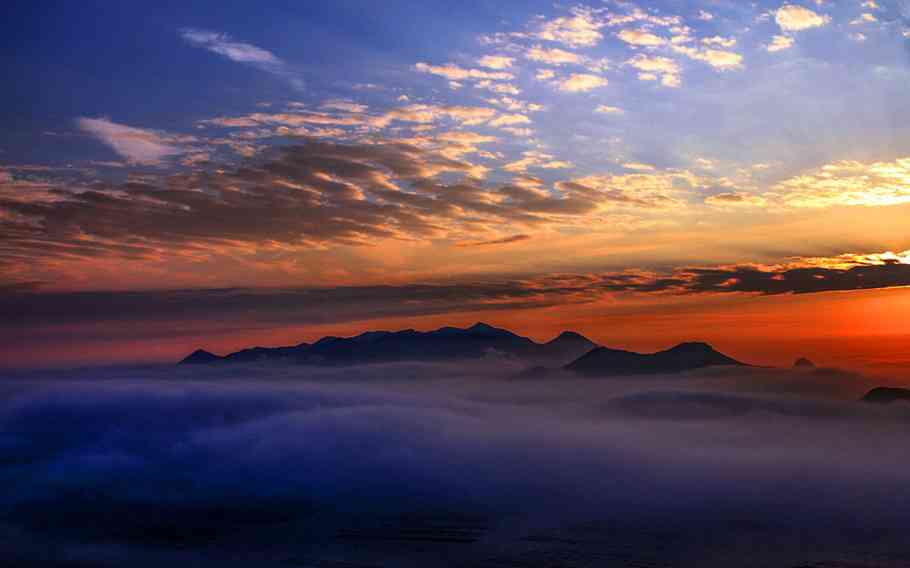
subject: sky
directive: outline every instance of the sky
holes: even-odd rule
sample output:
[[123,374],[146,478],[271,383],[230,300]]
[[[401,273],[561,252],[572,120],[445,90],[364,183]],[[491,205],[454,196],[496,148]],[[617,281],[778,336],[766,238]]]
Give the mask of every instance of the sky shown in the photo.
[[665,0],[652,2],[271,2],[264,6],[200,2],[8,2],[0,31],[0,56],[11,87],[0,92],[0,335],[3,366],[173,360],[200,346],[221,352],[257,344],[293,344],[325,335],[489,321],[542,341],[571,328],[607,345],[647,350],[699,338],[760,364],[785,364],[802,355],[853,368],[872,368],[910,379],[910,239],[906,227],[910,204],[910,7],[906,0],[819,0],[755,2]]

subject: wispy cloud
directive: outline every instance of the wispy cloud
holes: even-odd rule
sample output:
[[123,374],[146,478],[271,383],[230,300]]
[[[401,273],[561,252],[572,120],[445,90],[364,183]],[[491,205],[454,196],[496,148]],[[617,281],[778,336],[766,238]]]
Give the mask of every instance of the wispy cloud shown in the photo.
[[280,77],[286,80],[296,89],[304,89],[304,81],[282,60],[269,51],[252,44],[236,41],[227,34],[200,29],[190,28],[182,28],[180,32],[181,37],[191,45],[202,48],[222,56],[234,62],[250,65],[261,70]]
[[184,149],[177,145],[179,138],[156,131],[138,128],[112,122],[105,118],[78,118],[76,122],[78,127],[110,147],[118,154],[129,161],[137,163],[156,163],[167,157],[183,153]]

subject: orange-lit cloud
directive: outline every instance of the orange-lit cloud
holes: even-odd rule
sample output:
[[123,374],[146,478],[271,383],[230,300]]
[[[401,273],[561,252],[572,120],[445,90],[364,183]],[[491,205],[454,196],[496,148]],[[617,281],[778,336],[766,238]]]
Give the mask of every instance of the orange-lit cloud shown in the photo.
[[775,20],[782,30],[790,32],[796,31],[800,31],[823,26],[830,22],[830,16],[820,14],[808,8],[801,6],[790,4],[786,4],[775,11],[774,16]]
[[785,180],[775,186],[774,190],[786,204],[793,207],[808,208],[832,207],[841,205],[884,206],[910,202],[910,158],[903,158],[890,162],[875,162],[843,161],[832,163]]

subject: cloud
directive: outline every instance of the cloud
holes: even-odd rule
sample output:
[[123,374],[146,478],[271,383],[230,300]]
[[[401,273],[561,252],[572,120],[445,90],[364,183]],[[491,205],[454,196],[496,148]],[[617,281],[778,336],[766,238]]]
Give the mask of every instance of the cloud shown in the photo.
[[528,59],[539,62],[552,65],[575,64],[580,64],[583,60],[578,54],[557,48],[544,48],[538,45],[534,45],[524,54]]
[[591,74],[580,73],[576,74],[572,74],[568,77],[557,82],[558,90],[566,92],[586,92],[598,88],[607,86],[608,80],[600,76]]
[[737,44],[737,39],[733,37],[711,36],[713,37],[704,38],[701,40],[703,44],[711,46],[718,46],[726,48],[731,48]]
[[120,156],[132,162],[150,164],[158,163],[165,158],[183,153],[184,149],[177,145],[177,138],[162,132],[132,127],[112,122],[105,118],[77,118],[76,123],[79,128],[109,146]]
[[619,39],[631,45],[649,47],[661,46],[668,42],[667,40],[650,32],[642,30],[622,30],[616,34]]
[[488,55],[482,57],[478,60],[478,64],[483,67],[498,70],[506,69],[511,67],[514,61],[513,58],[506,56],[498,56]]
[[775,52],[788,49],[794,45],[794,41],[791,37],[784,35],[775,35],[767,46],[766,48],[768,52]]
[[869,13],[864,13],[854,20],[849,23],[852,25],[860,25],[870,23],[876,23],[880,20],[873,14]]
[[653,165],[641,163],[633,162],[628,162],[621,164],[623,168],[628,169],[640,171],[656,171],[656,169]]
[[510,80],[514,78],[514,74],[503,71],[486,71],[475,69],[466,69],[453,64],[449,64],[440,66],[420,62],[415,65],[415,69],[420,72],[441,76],[453,81],[468,80]]
[[523,158],[519,160],[509,163],[503,166],[503,170],[509,172],[524,172],[530,167],[534,167],[544,169],[562,169],[574,167],[572,163],[567,161],[555,159],[553,155],[537,151],[532,150],[523,152]]
[[713,68],[724,71],[742,67],[743,58],[740,54],[733,52],[709,48],[703,49],[699,49],[681,45],[672,46],[673,51],[683,54],[692,59],[702,61],[708,64]]
[[485,79],[475,84],[475,87],[491,91],[496,93],[510,95],[517,95],[521,93],[521,90],[513,84],[505,83],[494,83]]
[[510,244],[525,241],[531,238],[529,235],[520,234],[491,240],[460,243],[455,246],[462,247],[481,247]]
[[321,104],[320,107],[331,110],[338,110],[351,113],[363,113],[367,111],[369,107],[366,105],[345,100],[330,100]]
[[644,80],[654,80],[660,77],[662,84],[669,87],[677,87],[681,84],[680,77],[680,68],[678,63],[672,59],[661,56],[651,56],[641,53],[639,53],[626,61],[626,65],[632,66],[640,71],[639,75],[639,79]]
[[599,105],[595,108],[595,112],[607,114],[614,114],[619,115],[626,114],[624,110],[618,107],[603,104]]
[[249,65],[266,72],[282,77],[297,89],[303,89],[305,85],[299,75],[292,71],[286,63],[269,51],[251,44],[236,41],[227,34],[223,33],[191,28],[180,29],[180,36],[191,45],[205,49],[235,62]]
[[630,163],[630,167],[644,170],[634,173],[615,175],[595,175],[585,176],[566,181],[557,182],[556,188],[593,192],[599,198],[601,208],[626,207],[653,209],[684,208],[681,198],[686,191],[705,187],[708,182],[687,172],[657,171],[651,165]]
[[764,207],[768,202],[761,196],[739,192],[728,192],[710,196],[705,199],[705,204],[721,207]]
[[886,206],[910,202],[910,156],[890,162],[876,162],[842,161],[830,163],[780,182],[773,187],[773,191],[788,206],[800,208],[819,208],[839,206]]
[[[595,212],[606,196],[588,188],[568,186],[555,193],[526,191],[512,186],[484,186],[479,183],[489,169],[463,158],[487,138],[481,135],[449,134],[437,139],[343,144],[304,139],[298,144],[262,153],[258,159],[234,168],[144,177],[120,185],[108,183],[76,188],[50,182],[39,194],[0,190],[0,264],[20,270],[37,270],[58,258],[72,262],[119,258],[142,261],[167,258],[204,259],[231,250],[250,255],[278,246],[287,251],[313,250],[329,246],[362,246],[388,239],[421,240],[431,239],[470,240],[485,232],[493,238],[497,229],[511,233],[525,228],[574,223]],[[419,122],[448,117],[467,123],[477,120],[505,130],[531,122],[526,115],[483,113],[472,107],[406,108],[398,118]],[[566,167],[557,160],[548,160],[546,167]]]
[[823,26],[830,22],[830,17],[826,15],[822,15],[804,7],[791,4],[786,4],[774,12],[775,21],[783,31],[790,32],[796,32]]
[[520,114],[503,114],[488,122],[489,126],[497,127],[506,126],[511,126],[521,124],[530,124],[531,120],[527,116]]
[[602,34],[599,30],[605,24],[597,21],[592,11],[582,8],[572,8],[572,16],[559,17],[542,23],[535,35],[540,39],[557,42],[573,47],[590,47],[596,45],[602,38]]
[[[0,306],[5,316],[0,322],[4,348],[11,356],[30,343],[52,343],[71,336],[73,328],[85,329],[87,334],[110,333],[109,339],[121,338],[124,324],[130,327],[132,340],[172,338],[176,329],[186,329],[185,334],[195,336],[208,331],[214,335],[228,329],[246,330],[290,325],[331,324],[368,320],[471,312],[543,308],[595,302],[620,293],[689,295],[704,294],[802,294],[910,286],[910,250],[902,253],[852,253],[829,257],[799,257],[781,265],[683,266],[662,273],[639,270],[529,275],[520,279],[465,279],[458,281],[380,285],[286,288],[239,288],[74,292],[43,291],[40,284],[6,286],[0,289]],[[455,247],[518,243],[529,239],[513,233],[481,239],[476,236],[452,241]],[[546,196],[532,187],[515,187],[509,190],[515,199],[544,202]]]
[[[790,566],[831,556],[858,566],[870,554],[868,531],[855,526],[876,527],[875,558],[896,558],[907,521],[907,457],[899,451],[908,413],[903,408],[871,408],[852,401],[870,383],[847,373],[745,369],[698,372],[683,376],[591,381],[561,375],[556,380],[507,380],[518,368],[506,360],[470,364],[402,364],[323,369],[292,367],[103,369],[23,375],[0,398],[0,423],[4,432],[2,472],[9,488],[0,496],[0,532],[5,539],[4,557],[16,565],[157,566],[163,558],[175,564],[215,568],[243,556],[271,564],[374,565],[377,557],[418,565],[443,555],[454,565],[527,564],[529,541],[533,557],[570,558],[590,565],[614,556],[631,565],[704,565],[704,558],[738,558],[742,540],[769,539],[775,546],[749,549],[757,565]],[[806,530],[822,552],[806,554]]]
[[624,13],[609,12],[604,16],[604,24],[613,27],[627,25],[631,23],[640,23],[647,27],[655,26],[660,27],[669,27],[680,26],[682,23],[682,17],[675,15],[664,16],[645,11],[637,6],[628,3],[626,7],[631,8]]
[[[467,125],[478,125],[490,120],[497,114],[495,109],[484,107],[434,105],[417,103],[391,109],[381,114],[365,114],[366,107],[359,104],[356,108],[336,103],[332,108],[345,112],[333,113],[307,111],[276,113],[253,113],[245,116],[229,117],[220,117],[200,121],[199,124],[229,128],[253,128],[256,132],[269,136],[294,134],[300,136],[315,136],[314,131],[306,129],[309,125],[351,127],[356,131],[382,129],[395,122],[405,122],[425,124],[432,124],[447,119]],[[261,127],[265,125],[293,128],[294,131],[268,130],[263,133]]]

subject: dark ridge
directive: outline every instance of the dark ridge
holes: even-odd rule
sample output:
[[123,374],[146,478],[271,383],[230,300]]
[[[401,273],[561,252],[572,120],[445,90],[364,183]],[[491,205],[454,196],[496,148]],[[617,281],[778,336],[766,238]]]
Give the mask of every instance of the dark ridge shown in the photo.
[[198,349],[180,361],[179,364],[209,364],[221,360],[221,357],[202,349]]
[[796,359],[792,367],[799,368],[815,368],[816,366],[812,361],[804,357],[799,357],[801,358]]
[[199,349],[180,364],[223,363],[256,363],[273,361],[307,365],[335,366],[410,361],[419,362],[467,360],[493,356],[517,359],[527,363],[530,369],[523,377],[544,376],[561,369],[588,376],[632,374],[674,373],[710,366],[743,364],[700,342],[682,343],[670,349],[652,354],[644,354],[601,347],[577,332],[565,331],[546,343],[540,343],[486,323],[478,322],[466,328],[445,327],[425,332],[408,329],[397,331],[368,331],[352,337],[326,336],[311,344],[305,343],[284,347],[252,347],[220,357]]
[[192,356],[180,362],[187,364],[202,362],[249,363],[275,360],[302,364],[325,365],[341,365],[404,361],[431,361],[479,358],[492,354],[547,361],[553,350],[511,332],[479,321],[468,328],[444,327],[430,332],[421,332],[410,329],[399,331],[369,331],[353,337],[325,337],[312,344],[303,343],[296,346],[272,348],[256,347],[235,352],[222,358],[199,356]]
[[900,401],[910,402],[910,389],[897,388],[893,387],[877,387],[869,391],[861,400],[864,402],[880,404],[888,404]]
[[672,348],[651,354],[645,354],[602,347],[594,349],[565,367],[565,369],[586,376],[634,375],[645,374],[676,373],[712,366],[740,366],[744,364],[717,351],[707,343],[699,342],[690,342],[680,344]]

